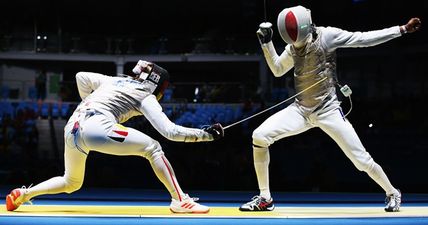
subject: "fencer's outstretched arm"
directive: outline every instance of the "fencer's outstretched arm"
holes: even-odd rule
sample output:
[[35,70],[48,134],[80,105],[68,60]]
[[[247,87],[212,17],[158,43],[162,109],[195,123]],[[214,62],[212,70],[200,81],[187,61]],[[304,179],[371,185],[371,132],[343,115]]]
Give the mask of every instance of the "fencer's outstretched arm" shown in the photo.
[[273,34],[272,25],[270,22],[264,22],[259,25],[259,29],[255,32],[258,38],[260,43],[266,60],[269,67],[274,75],[274,76],[279,77],[283,75],[291,69],[294,65],[292,57],[285,50],[279,57],[273,44],[272,39]]
[[110,79],[110,77],[108,76],[97,73],[87,72],[78,72],[76,75],[76,81],[79,94],[82,100],[84,99],[91,93],[95,90],[104,82]]
[[343,48],[348,47],[368,47],[377,45],[383,43],[400,36],[407,32],[411,33],[419,29],[421,23],[418,18],[412,18],[406,25],[400,26],[396,26],[379,30],[364,32],[351,32],[343,30],[338,28],[330,27],[325,28],[324,35],[325,39],[325,43],[329,49]]
[[379,30],[364,32],[350,32],[339,28],[331,27],[326,27],[324,31],[325,42],[329,49],[333,50],[339,48],[349,48],[368,47],[377,45],[388,41],[397,37],[401,37],[400,26],[395,26],[393,27]]
[[163,136],[168,139],[173,141],[190,142],[197,142],[210,141],[214,140],[214,136],[202,129],[188,128],[177,125],[170,121],[168,117],[162,112],[162,108],[154,95],[148,95],[143,101],[141,105],[141,110],[144,115],[157,131]]

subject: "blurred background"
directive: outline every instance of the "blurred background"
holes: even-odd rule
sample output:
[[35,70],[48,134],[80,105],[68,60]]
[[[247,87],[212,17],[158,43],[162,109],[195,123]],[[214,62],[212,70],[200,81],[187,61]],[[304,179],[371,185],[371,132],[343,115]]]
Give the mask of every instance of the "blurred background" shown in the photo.
[[[171,1],[164,0],[150,1],[128,0],[117,1],[47,0],[17,1],[2,1],[0,19],[0,83],[1,87],[0,116],[0,186],[17,186],[34,184],[63,173],[63,127],[79,101],[74,75],[80,71],[92,71],[114,76],[120,73],[129,73],[139,59],[155,62],[170,71],[172,83],[161,102],[165,112],[172,121],[183,126],[196,127],[217,122],[227,125],[256,113],[289,97],[294,94],[292,72],[276,79],[266,65],[255,33],[264,18],[263,0]],[[424,175],[428,170],[427,117],[424,109],[428,92],[426,67],[428,48],[425,27],[428,3],[424,1],[349,0],[333,1],[280,1],[266,0],[267,20],[276,25],[277,14],[284,8],[300,4],[311,9],[314,23],[319,26],[332,26],[351,31],[366,31],[404,24],[412,17],[421,17],[423,27],[420,31],[371,48],[338,50],[338,77],[342,84],[348,84],[352,89],[353,110],[348,117],[368,151],[386,172],[393,184],[403,192],[426,193],[428,182]],[[224,139],[208,143],[177,143],[166,140],[143,118],[133,118],[125,124],[138,129],[160,141],[184,190],[233,191],[258,191],[252,159],[251,135],[253,130],[269,116],[287,106],[289,102],[273,110],[226,130]],[[271,187],[273,192],[383,192],[365,173],[358,171],[329,137],[317,128],[296,136],[281,140],[271,146]],[[136,157],[120,157],[91,152],[87,161],[86,176],[83,188],[111,188],[164,189],[153,173],[147,160]],[[279,54],[283,51],[285,45],[274,28],[273,40]],[[342,106],[345,112],[349,110],[349,102],[344,97]]]

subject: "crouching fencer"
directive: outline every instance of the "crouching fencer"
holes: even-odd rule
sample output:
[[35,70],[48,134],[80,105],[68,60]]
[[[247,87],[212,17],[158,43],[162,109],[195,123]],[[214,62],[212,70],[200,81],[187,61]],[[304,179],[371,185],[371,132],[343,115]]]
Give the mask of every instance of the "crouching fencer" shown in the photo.
[[[419,18],[411,18],[407,24],[368,32],[350,32],[338,28],[315,26],[312,22],[310,10],[301,6],[287,8],[280,12],[277,20],[278,32],[287,45],[281,55],[278,55],[272,42],[272,24],[267,22],[261,24],[257,33],[266,61],[274,76],[279,77],[286,73],[294,67],[294,84],[297,93],[306,90],[296,97],[295,101],[284,109],[267,118],[252,134],[254,163],[260,193],[251,200],[240,207],[240,211],[269,211],[274,209],[273,199],[270,192],[269,181],[269,146],[280,139],[299,134],[317,126],[331,137],[339,146],[344,153],[352,162],[358,170],[366,172],[386,193],[385,211],[390,212],[399,211],[401,200],[401,192],[392,185],[382,168],[373,159],[364,147],[350,122],[343,114],[336,92],[336,85],[341,86],[338,82],[336,74],[336,48],[351,48],[375,46],[406,34],[415,32],[420,28],[421,22]],[[350,95],[349,89],[341,89],[345,96]]]
[[188,142],[202,142],[211,141],[221,138],[224,134],[222,126],[218,123],[203,129],[188,128],[174,124],[162,111],[162,107],[158,102],[162,96],[164,89],[168,86],[169,75],[167,71],[154,63],[140,60],[133,70],[134,75],[129,77],[113,77],[91,72],[80,72],[76,74],[77,87],[82,100],[68,121],[64,129],[65,149],[64,155],[65,165],[65,172],[63,176],[54,177],[32,187],[27,188],[23,187],[15,189],[6,197],[6,206],[9,211],[16,210],[19,206],[37,196],[46,194],[71,193],[80,189],[84,180],[85,164],[88,154],[93,151],[114,155],[125,156],[135,155],[144,157],[149,161],[156,175],[170,193],[172,200],[170,206],[170,210],[175,213],[207,213],[210,208],[195,202],[197,198],[192,198],[181,189],[170,163],[166,157],[159,142],[139,131],[132,128],[120,125],[132,117],[143,115],[150,122],[152,126],[166,138],[173,141]]

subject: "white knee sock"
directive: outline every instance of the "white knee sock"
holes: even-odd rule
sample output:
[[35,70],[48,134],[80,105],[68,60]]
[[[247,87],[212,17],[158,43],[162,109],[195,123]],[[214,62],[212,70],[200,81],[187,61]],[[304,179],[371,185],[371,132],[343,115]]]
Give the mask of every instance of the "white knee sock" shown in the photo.
[[27,201],[37,196],[45,194],[55,194],[59,193],[66,192],[66,182],[64,178],[59,176],[58,177],[54,177],[28,189],[27,190],[25,197],[25,201]]
[[269,168],[270,158],[269,149],[260,147],[253,146],[254,165],[256,173],[261,196],[267,199],[271,199],[271,195],[269,187]]
[[381,186],[386,193],[387,195],[394,194],[398,194],[398,191],[393,187],[388,178],[381,167],[376,163],[374,161],[373,166],[373,167],[367,171],[368,175],[379,185]]
[[169,192],[172,198],[181,201],[184,194],[179,185],[175,176],[175,174],[172,168],[172,167],[166,157],[162,155],[162,156],[155,159],[155,160],[151,161],[151,165],[155,173],[160,181],[162,182]]

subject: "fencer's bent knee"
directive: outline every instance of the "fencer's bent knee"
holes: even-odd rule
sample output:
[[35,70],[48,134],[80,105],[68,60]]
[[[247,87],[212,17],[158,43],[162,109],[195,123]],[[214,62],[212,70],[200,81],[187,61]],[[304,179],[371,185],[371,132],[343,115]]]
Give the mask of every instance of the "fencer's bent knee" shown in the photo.
[[144,149],[143,154],[142,156],[149,160],[149,161],[153,161],[158,158],[162,156],[164,154],[162,150],[162,148],[159,142],[154,140],[153,140],[151,144],[147,146],[145,150]]
[[82,187],[83,181],[79,181],[70,179],[66,179],[65,182],[65,188],[64,192],[68,193],[69,194],[78,190]]
[[365,160],[355,160],[353,163],[358,170],[360,171],[369,172],[373,169],[374,165],[374,160],[370,157],[369,159]]
[[263,148],[267,148],[270,144],[266,135],[261,129],[257,129],[253,131],[252,137],[253,141],[253,145],[258,146]]

